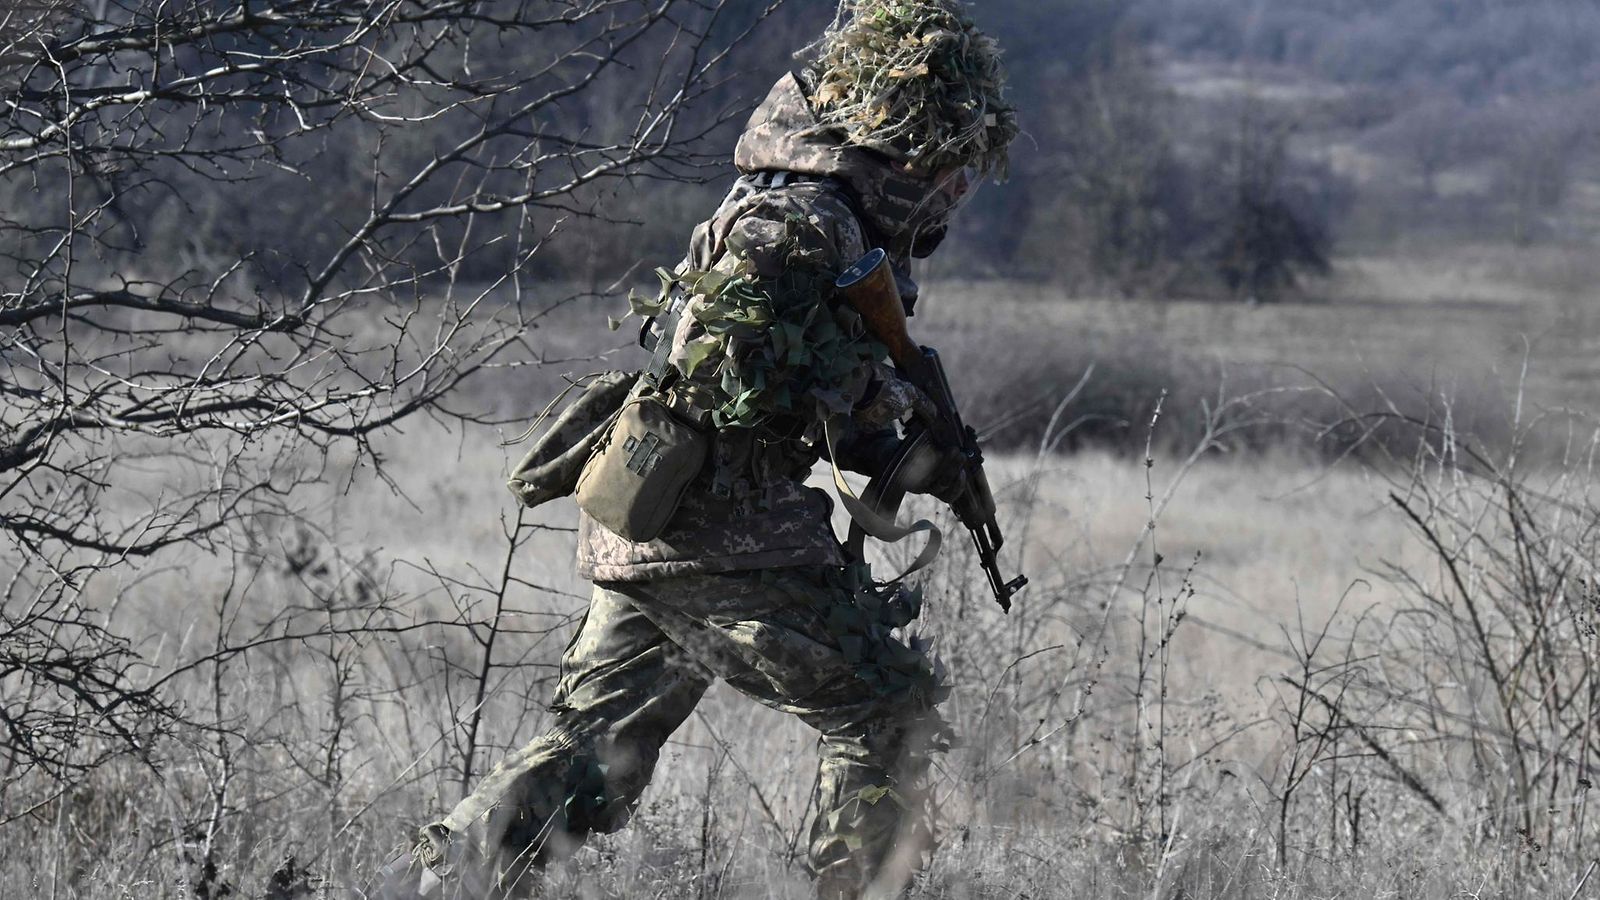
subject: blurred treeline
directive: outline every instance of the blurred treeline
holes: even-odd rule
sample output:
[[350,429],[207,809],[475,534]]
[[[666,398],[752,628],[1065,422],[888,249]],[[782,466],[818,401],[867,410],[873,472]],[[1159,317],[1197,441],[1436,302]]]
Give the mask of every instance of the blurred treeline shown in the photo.
[[[1339,253],[1393,248],[1398,240],[1456,243],[1578,241],[1600,228],[1600,189],[1594,188],[1600,106],[1600,4],[1565,0],[1137,0],[986,0],[975,14],[1005,45],[1025,132],[1014,149],[1010,184],[981,191],[933,273],[1039,279],[1084,294],[1268,299],[1309,289]],[[168,190],[159,174],[116,200],[124,259],[107,261],[106,271],[164,280],[244,256],[264,291],[302,260],[323,257],[370,201],[376,148],[357,117],[299,158],[276,160],[247,171],[217,171],[204,192]],[[631,269],[674,262],[691,226],[713,206],[731,175],[726,159],[747,111],[834,14],[832,0],[789,0],[736,51],[697,109],[710,128],[701,144],[702,165],[602,183],[540,216],[539,230],[555,229],[537,264],[546,278],[606,285]],[[582,134],[600,141],[634,127],[639,86],[617,79],[578,94],[554,118],[529,124],[534,133]],[[448,144],[461,123],[448,116],[408,127],[405,146],[382,149],[423,158]],[[510,260],[490,247],[463,262],[465,277],[489,280]],[[539,46],[525,41],[504,48],[506,69],[541,65]],[[12,183],[7,205],[51,204],[50,191]],[[731,36],[756,21],[763,5],[749,3],[717,26]],[[232,128],[283,128],[240,111]],[[657,50],[630,49],[641,61]]]
[[1600,4],[1563,0],[1142,0],[1075,0],[1063,3],[985,3],[983,21],[1004,38],[1029,132],[1018,149],[1015,184],[990,193],[963,233],[964,266],[1006,270],[1094,293],[1269,299],[1295,288],[1317,290],[1309,279],[1340,253],[1405,252],[1420,246],[1591,241],[1600,222],[1594,195],[1600,139]]

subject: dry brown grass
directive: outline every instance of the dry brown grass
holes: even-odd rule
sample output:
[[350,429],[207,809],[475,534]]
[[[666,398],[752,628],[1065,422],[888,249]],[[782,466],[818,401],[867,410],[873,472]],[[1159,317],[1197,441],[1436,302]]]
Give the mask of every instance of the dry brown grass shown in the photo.
[[[1216,405],[1220,396],[1258,395],[1252,407],[1268,421],[1229,440],[1232,447],[1295,447],[1325,456],[1343,454],[1361,432],[1323,427],[1352,413],[1385,410],[1438,421],[1446,396],[1458,427],[1503,445],[1511,436],[1516,395],[1535,407],[1593,410],[1600,390],[1600,319],[1593,300],[1598,271],[1586,248],[1418,247],[1389,255],[1344,258],[1331,281],[1312,286],[1319,300],[1259,306],[1188,301],[1142,303],[1062,297],[1055,289],[1040,285],[943,282],[931,286],[913,323],[926,340],[943,348],[962,400],[977,409],[1045,413],[993,416],[1008,424],[994,439],[1005,446],[1035,448],[1048,413],[1092,363],[1096,371],[1076,400],[1063,410],[1062,423],[1085,419],[1065,446],[1100,445],[1136,453],[1156,396],[1169,391],[1167,440],[1174,450],[1200,437],[1203,405]],[[1390,431],[1402,444],[1415,442],[1415,431]]]
[[[1583,855],[1486,828],[1462,784],[1422,769],[1450,811],[1439,816],[1348,735],[1317,744],[1331,729],[1282,682],[1321,633],[1331,660],[1359,616],[1395,611],[1415,598],[1375,572],[1386,563],[1433,584],[1437,563],[1385,496],[1404,467],[1333,466],[1303,447],[1187,457],[1197,426],[1174,383],[1150,468],[1135,454],[1090,446],[1071,456],[1014,451],[993,461],[1012,545],[1034,582],[1010,618],[994,609],[958,541],[929,575],[926,622],[955,681],[948,711],[966,742],[937,765],[940,844],[913,897],[1566,897],[1589,864]],[[415,423],[376,446],[395,487],[335,459],[322,492],[301,497],[310,524],[263,520],[226,537],[216,554],[169,555],[133,583],[97,586],[158,677],[178,664],[197,663],[169,686],[190,712],[225,728],[182,732],[58,795],[42,780],[5,803],[13,813],[39,802],[0,846],[0,897],[343,897],[415,824],[447,807],[496,755],[541,730],[554,662],[584,604],[584,587],[571,572],[573,507],[564,501],[527,516],[506,582],[500,574],[515,513],[499,479],[517,448],[499,448],[495,431]],[[1046,385],[1105,357],[1153,363],[1148,385],[1187,369],[1160,365],[1179,351],[1220,355],[1241,366],[1293,359],[1314,371],[1339,364],[1347,348],[1388,376],[1502,357],[1507,309],[1408,304],[1262,308],[986,300],[981,319],[939,309],[954,288],[931,291],[923,330],[951,348],[951,372],[994,392],[1023,373]],[[796,854],[816,751],[804,727],[719,687],[673,740],[629,830],[597,841],[548,881],[550,895],[582,897],[803,897],[808,889]],[[549,371],[517,370],[473,399],[510,412],[531,412],[550,384]],[[591,338],[557,327],[548,346],[584,356]],[[1383,746],[1427,747],[1428,734],[1381,733]],[[205,661],[218,647],[253,641],[258,648]],[[488,667],[482,639],[500,630]],[[1147,422],[1129,423],[1135,447]]]
[[[943,842],[916,897],[1086,896],[1305,897],[1340,895],[1450,896],[1488,883],[1509,890],[1507,861],[1461,862],[1481,847],[1398,803],[1366,855],[1329,857],[1319,846],[1318,801],[1308,802],[1286,865],[1275,863],[1271,786],[1283,752],[1273,677],[1291,668],[1284,628],[1326,619],[1351,585],[1354,606],[1393,606],[1398,595],[1366,570],[1383,559],[1414,568],[1424,557],[1399,520],[1383,508],[1381,483],[1354,469],[1313,474],[1294,456],[1207,459],[1187,474],[1155,531],[1160,553],[1177,562],[1199,555],[1186,619],[1171,637],[1169,847],[1150,834],[1152,773],[1129,770],[1131,732],[1150,718],[1130,705],[1150,554],[1145,550],[1109,612],[1098,606],[1146,523],[1143,466],[1100,452],[1065,458],[999,460],[996,473],[1018,536],[1023,488],[1038,478],[1023,557],[1036,583],[1012,619],[998,616],[956,554],[931,575],[928,623],[957,679],[949,710],[968,742],[941,762],[938,778]],[[234,781],[213,836],[220,868],[213,882],[257,897],[289,856],[326,887],[352,884],[414,824],[461,793],[457,739],[472,705],[445,667],[473,668],[479,650],[454,627],[437,626],[418,635],[297,641],[186,685],[190,703],[207,703],[220,684],[227,718],[255,740],[228,745]],[[805,896],[794,850],[805,812],[815,742],[802,726],[719,687],[665,751],[659,775],[628,832],[598,841],[550,882],[556,897]],[[371,481],[329,497],[329,508],[351,510],[324,539],[292,534],[259,549],[264,565],[233,615],[264,620],[334,585],[369,576],[410,617],[452,618],[432,570],[459,585],[493,572],[504,542],[498,520],[508,506],[495,477],[506,461],[485,433],[466,439],[442,430],[406,436],[392,474],[417,502],[412,506]],[[59,897],[183,896],[208,827],[210,794],[221,778],[207,738],[161,747],[159,775],[134,763],[101,773],[4,857],[11,897],[57,882]],[[476,767],[539,730],[551,666],[582,603],[570,569],[571,535],[547,531],[517,555],[516,574],[549,590],[517,589],[503,659],[523,664],[494,678]],[[195,560],[147,583],[130,611],[150,627],[158,658],[191,656],[213,638],[212,608],[237,576],[218,560]],[[381,563],[364,577],[328,555],[333,547],[370,548]],[[555,529],[570,526],[575,512],[564,502],[536,516]],[[1564,860],[1543,860],[1544,885],[1569,877]],[[1178,474],[1176,459],[1155,465],[1156,491]],[[1073,717],[1075,692],[1090,678],[1100,683]],[[1105,615],[1106,660],[1097,664],[1095,625]],[[1169,564],[1163,590],[1176,600],[1180,574]],[[1042,695],[1066,683],[1066,697],[1052,712]],[[483,596],[464,618],[484,620]],[[112,832],[134,836],[125,843],[100,844]],[[311,557],[298,575],[284,566]],[[341,669],[339,647],[355,648]],[[342,670],[346,697],[332,690]],[[52,859],[71,860],[69,876]]]

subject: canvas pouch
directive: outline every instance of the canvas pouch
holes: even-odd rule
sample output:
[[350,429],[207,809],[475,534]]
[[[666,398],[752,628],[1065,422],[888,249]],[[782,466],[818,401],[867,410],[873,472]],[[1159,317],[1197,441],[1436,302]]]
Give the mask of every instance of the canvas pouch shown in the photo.
[[557,405],[575,390],[582,390],[536,441],[513,470],[507,482],[508,488],[524,506],[534,507],[554,499],[572,495],[576,490],[583,467],[603,441],[613,422],[621,412],[639,378],[639,372],[610,371],[593,376],[593,380],[574,383],[550,404],[524,436],[533,433]]
[[706,464],[712,439],[708,411],[702,412],[689,394],[673,389],[660,391],[641,386],[641,391],[626,402],[579,476],[575,494],[579,507],[599,524],[631,542],[646,542],[657,538],[676,512],[687,490]]

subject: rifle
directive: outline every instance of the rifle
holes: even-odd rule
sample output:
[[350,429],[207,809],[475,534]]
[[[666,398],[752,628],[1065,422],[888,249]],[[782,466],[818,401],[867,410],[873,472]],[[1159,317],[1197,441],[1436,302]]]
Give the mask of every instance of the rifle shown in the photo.
[[[975,430],[963,423],[937,350],[916,344],[909,335],[905,310],[885,250],[877,247],[844,272],[835,286],[862,319],[873,336],[886,345],[897,370],[931,400],[932,410],[918,410],[890,464],[869,485],[862,499],[872,508],[893,515],[918,469],[925,469],[934,449],[957,448],[961,454],[964,488],[950,507],[969,532],[997,602],[1008,613],[1012,597],[1029,582],[1023,574],[1008,582],[1001,573],[997,558],[1004,541],[996,517],[996,504],[983,467],[983,458]],[[847,547],[860,559],[865,536],[859,527],[852,527]]]

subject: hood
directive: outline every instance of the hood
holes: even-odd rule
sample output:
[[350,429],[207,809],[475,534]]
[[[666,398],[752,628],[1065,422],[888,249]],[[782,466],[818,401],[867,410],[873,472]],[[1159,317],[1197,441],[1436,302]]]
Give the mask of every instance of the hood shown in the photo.
[[900,172],[895,161],[876,152],[844,144],[842,133],[819,123],[794,72],[781,77],[752,116],[735,149],[734,162],[740,173],[751,174],[763,171],[784,171],[836,179],[846,186],[866,224],[880,236],[891,254],[902,260],[908,255],[932,188],[926,180]]

